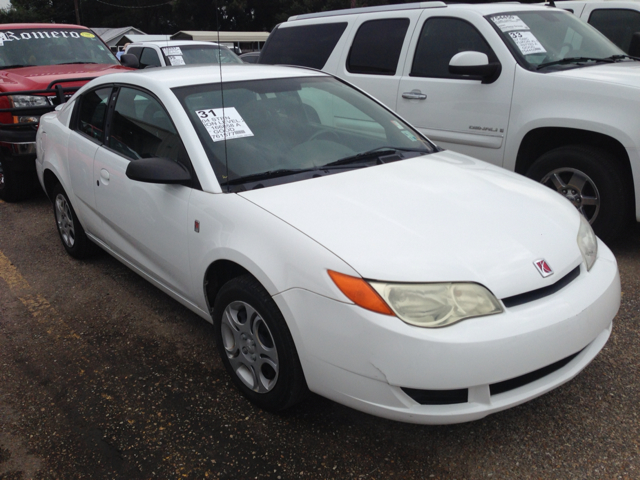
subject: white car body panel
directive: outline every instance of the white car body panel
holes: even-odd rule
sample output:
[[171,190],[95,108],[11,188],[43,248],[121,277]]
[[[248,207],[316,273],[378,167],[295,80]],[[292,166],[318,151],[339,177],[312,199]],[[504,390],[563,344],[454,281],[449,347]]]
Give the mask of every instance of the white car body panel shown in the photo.
[[[557,387],[579,373],[604,346],[620,302],[620,283],[615,259],[607,247],[599,241],[597,262],[587,271],[576,241],[580,221],[578,212],[567,201],[541,185],[495,166],[449,151],[313,179],[235,193],[223,193],[185,110],[171,91],[174,86],[216,82],[219,68],[193,67],[186,79],[183,68],[121,74],[88,83],[75,97],[100,83],[134,84],[151,91],[162,100],[184,142],[202,189],[136,182],[123,175],[128,161],[106,148],[70,147],[70,138],[78,134],[68,128],[71,105],[43,116],[38,134],[37,172],[43,187],[52,174],[63,186],[90,238],[122,262],[211,323],[211,300],[206,295],[207,271],[218,261],[232,262],[246,269],[262,284],[282,312],[292,336],[310,389],[331,399],[376,415],[412,423],[452,423],[476,419],[524,402]],[[332,281],[326,270],[383,281],[412,282],[464,281],[482,283],[500,299],[547,287],[578,267],[581,275],[559,291],[488,317],[467,319],[445,328],[417,328],[396,317],[374,313],[353,304]],[[276,67],[224,67],[224,81],[323,75],[317,72]],[[401,389],[468,389],[468,402],[452,405],[420,405]],[[489,386],[536,370],[576,354],[575,358],[551,374],[513,390],[492,396]],[[555,273],[543,279],[532,262],[545,257]]]

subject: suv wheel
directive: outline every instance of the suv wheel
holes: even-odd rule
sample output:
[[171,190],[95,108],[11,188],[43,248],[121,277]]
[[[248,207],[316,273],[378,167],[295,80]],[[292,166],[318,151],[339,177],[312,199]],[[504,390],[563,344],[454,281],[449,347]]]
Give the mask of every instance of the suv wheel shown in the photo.
[[630,197],[622,170],[613,155],[601,149],[575,145],[560,147],[550,151],[539,157],[527,172],[527,176],[555,190],[566,198],[584,215],[600,238],[607,241],[613,240],[621,234],[628,220]]

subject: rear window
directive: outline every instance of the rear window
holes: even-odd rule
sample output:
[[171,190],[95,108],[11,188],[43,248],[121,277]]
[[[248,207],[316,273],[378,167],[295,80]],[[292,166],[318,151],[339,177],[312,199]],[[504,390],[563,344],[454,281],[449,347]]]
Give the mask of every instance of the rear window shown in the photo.
[[347,62],[348,72],[362,74],[395,75],[403,43],[410,21],[404,17],[396,19],[387,19],[368,21],[361,25],[353,41]]
[[284,28],[278,28],[272,32],[261,54],[259,63],[266,64],[280,64],[304,66],[319,69],[323,68],[336,45],[346,28],[347,22]]

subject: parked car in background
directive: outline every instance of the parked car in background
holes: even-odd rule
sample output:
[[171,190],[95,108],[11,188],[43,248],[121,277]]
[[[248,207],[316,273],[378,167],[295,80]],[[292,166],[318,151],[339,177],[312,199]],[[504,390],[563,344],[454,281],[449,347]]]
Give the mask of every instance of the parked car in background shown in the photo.
[[139,42],[129,44],[125,50],[125,54],[133,54],[138,60],[139,68],[160,67],[180,65],[203,64],[212,64],[243,63],[236,54],[226,47],[215,43],[186,40]]
[[419,423],[455,423],[477,419],[535,398],[573,378],[598,354],[608,339],[620,301],[620,283],[614,255],[594,234],[585,218],[560,196],[530,179],[457,153],[441,150],[379,102],[326,73],[301,68],[231,65],[142,70],[135,75],[116,74],[89,83],[58,111],[43,116],[38,135],[38,175],[53,205],[55,221],[64,249],[74,257],[85,257],[96,244],[212,324],[221,358],[234,384],[250,401],[267,410],[280,411],[303,399],[307,389],[359,410],[401,421]]
[[239,55],[240,59],[245,63],[257,63],[260,55],[260,52],[250,52]]
[[341,77],[375,96],[443,147],[474,156],[542,182],[569,199],[590,222],[598,235],[609,241],[622,233],[630,218],[640,219],[640,70],[640,62],[630,58],[595,29],[564,10],[547,7],[502,3],[467,5],[429,2],[326,12],[292,17],[273,30],[261,52],[260,63],[301,65],[321,69]]
[[629,0],[625,1],[585,0],[581,1],[557,1],[556,7],[569,11],[596,28],[620,48],[624,51],[635,56],[640,55],[640,37],[635,41],[636,45],[634,51],[630,51],[634,34],[640,35],[640,1]]
[[0,28],[0,199],[12,202],[28,197],[38,187],[35,169],[35,138],[40,116],[64,102],[79,88],[89,80],[109,73],[126,70],[116,59],[105,43],[90,30],[83,26],[60,24],[2,24]]

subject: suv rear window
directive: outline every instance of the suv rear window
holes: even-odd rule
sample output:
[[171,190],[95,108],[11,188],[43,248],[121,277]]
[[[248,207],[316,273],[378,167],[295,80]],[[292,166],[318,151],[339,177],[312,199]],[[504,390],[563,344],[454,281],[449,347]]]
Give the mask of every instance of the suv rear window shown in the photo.
[[387,19],[368,21],[361,25],[353,41],[347,62],[347,70],[352,73],[387,75],[395,75],[403,43],[410,21],[404,17],[396,19]]
[[272,32],[261,54],[259,63],[266,64],[280,64],[304,66],[318,69],[322,69],[346,28],[347,22],[284,28],[278,28]]

